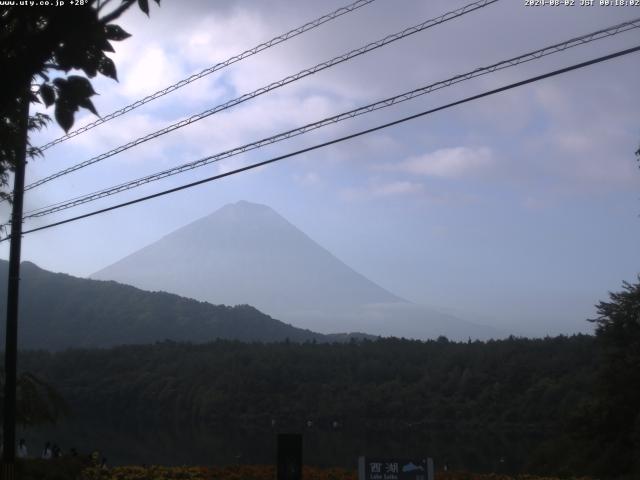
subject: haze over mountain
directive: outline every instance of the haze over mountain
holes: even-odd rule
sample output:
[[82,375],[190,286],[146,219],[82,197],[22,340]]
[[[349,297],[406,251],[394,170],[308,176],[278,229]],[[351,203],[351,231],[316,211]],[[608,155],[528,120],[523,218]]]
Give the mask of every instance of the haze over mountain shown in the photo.
[[[325,335],[297,328],[274,319],[247,305],[234,306],[214,305],[163,292],[147,292],[128,285],[80,278],[41,269],[29,261],[21,264],[21,283],[19,333],[20,348],[29,349],[61,350],[68,348],[100,348],[128,344],[144,344],[167,340],[201,343],[221,339],[238,340],[248,342],[276,342],[288,339],[294,342],[315,341],[322,342],[347,341],[352,337],[345,334]],[[0,302],[0,311],[6,310],[6,295],[8,262],[0,260]],[[4,328],[0,332],[0,341],[4,344]]]
[[343,263],[268,206],[241,201],[223,207],[212,214],[175,231],[148,246],[93,274],[90,278],[116,281],[153,291],[165,291],[216,304],[249,304],[270,315],[299,327],[327,333],[333,331],[362,331],[377,335],[429,338],[442,335],[458,339],[496,337],[500,334],[491,328],[469,323],[426,307],[410,303],[379,286]]

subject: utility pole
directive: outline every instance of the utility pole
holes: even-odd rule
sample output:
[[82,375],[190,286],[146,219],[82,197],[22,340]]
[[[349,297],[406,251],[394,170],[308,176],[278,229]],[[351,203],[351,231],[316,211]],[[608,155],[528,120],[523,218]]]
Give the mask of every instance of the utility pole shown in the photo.
[[17,103],[20,122],[18,129],[17,149],[15,163],[13,199],[10,245],[7,302],[5,360],[4,410],[3,415],[3,458],[1,476],[1,480],[15,480],[16,422],[16,390],[17,368],[17,339],[21,246],[24,188],[29,110],[29,91],[23,93]]

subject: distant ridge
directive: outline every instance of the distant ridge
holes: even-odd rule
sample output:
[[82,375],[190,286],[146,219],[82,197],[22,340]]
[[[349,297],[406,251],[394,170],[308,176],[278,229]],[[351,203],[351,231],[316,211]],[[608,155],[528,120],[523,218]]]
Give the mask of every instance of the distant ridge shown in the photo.
[[467,322],[426,307],[412,304],[381,287],[346,265],[268,206],[242,201],[226,205],[209,215],[185,226],[93,274],[91,278],[117,281],[152,291],[161,290],[216,304],[249,304],[268,314],[297,326],[325,333],[333,331],[366,331],[377,335],[428,338],[446,335],[453,339],[484,338],[500,336],[495,330]]
[[[42,269],[30,262],[22,262],[19,331],[19,344],[21,349],[43,349],[53,351],[69,348],[100,348],[128,344],[144,344],[167,340],[201,343],[219,338],[249,342],[276,342],[288,339],[293,342],[315,341],[320,342],[349,341],[352,335],[346,334],[325,335],[295,327],[274,319],[248,305],[234,306],[214,305],[163,292],[149,292],[115,282],[84,279]],[[6,297],[8,262],[0,260],[0,310],[6,310]],[[373,337],[363,334],[354,334],[354,338]]]

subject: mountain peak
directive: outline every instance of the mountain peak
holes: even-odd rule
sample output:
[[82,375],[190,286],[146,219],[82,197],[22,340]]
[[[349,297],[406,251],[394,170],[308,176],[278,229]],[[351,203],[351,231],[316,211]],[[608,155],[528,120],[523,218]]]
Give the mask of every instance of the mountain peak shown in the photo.
[[457,319],[438,313],[421,310],[368,279],[345,264],[268,206],[242,200],[226,205],[209,215],[183,227],[93,275],[94,279],[113,280],[148,290],[160,290],[216,304],[250,304],[269,315],[297,326],[323,332],[336,331],[369,331],[369,327],[375,327],[371,333],[421,337],[429,332],[429,325],[437,325],[437,334],[450,334]]
[[259,217],[268,216],[282,218],[277,212],[267,205],[250,202],[245,200],[241,200],[237,202],[226,204],[205,218],[214,218],[223,215],[228,215],[246,217]]
[[225,205],[227,207],[231,206],[236,208],[251,209],[262,209],[262,210],[266,209],[272,211],[271,207],[263,204],[258,203],[250,202],[246,200],[239,200],[239,201]]
[[267,211],[275,213],[275,212],[272,208],[268,206],[263,204],[255,203],[244,200],[241,200],[234,203],[230,203],[225,205],[212,214],[225,210],[230,210],[248,212],[265,212]]
[[163,290],[218,304],[250,304],[270,314],[289,319],[299,319],[309,313],[375,303],[403,302],[403,300],[367,279],[346,265],[268,206],[242,200],[224,206],[211,214],[173,232],[141,250],[94,274],[93,278],[119,281],[150,290]]

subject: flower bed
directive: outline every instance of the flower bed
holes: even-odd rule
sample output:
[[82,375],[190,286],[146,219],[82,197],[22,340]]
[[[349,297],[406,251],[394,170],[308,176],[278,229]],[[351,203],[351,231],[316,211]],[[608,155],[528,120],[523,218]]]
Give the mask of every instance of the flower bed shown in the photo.
[[[85,469],[80,476],[80,480],[274,480],[276,476],[276,470],[274,466],[241,466],[219,467],[197,467],[128,466],[104,469],[93,467]],[[513,476],[498,474],[480,474],[461,472],[438,472],[435,480],[560,480],[553,477],[542,477],[530,475],[523,475]],[[303,480],[357,480],[357,471],[338,468],[323,469],[305,466],[303,470]],[[574,480],[591,480],[585,477],[573,479]]]

